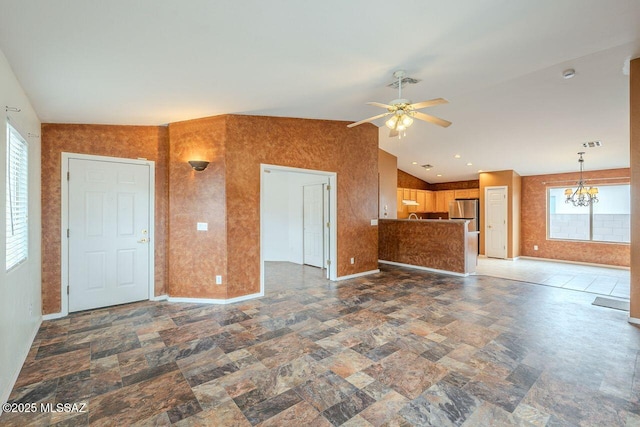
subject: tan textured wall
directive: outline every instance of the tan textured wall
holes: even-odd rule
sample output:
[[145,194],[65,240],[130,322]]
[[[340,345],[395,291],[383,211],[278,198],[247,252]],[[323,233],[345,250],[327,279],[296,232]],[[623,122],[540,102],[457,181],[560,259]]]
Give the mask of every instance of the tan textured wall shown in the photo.
[[[226,115],[169,124],[170,155],[169,170],[169,216],[170,220],[169,239],[169,294],[173,297],[206,298],[226,298],[227,268],[225,186],[225,135]],[[189,160],[206,160],[210,163],[205,171],[195,172],[188,163]],[[197,222],[208,222],[208,231],[197,231],[196,226]],[[215,285],[215,275],[221,275],[223,285]]]
[[379,259],[389,261],[461,273],[465,273],[465,253],[466,247],[465,222],[443,221],[379,220],[379,242],[378,253]]
[[168,133],[165,127],[52,124],[42,124],[42,131],[42,250],[42,288],[43,314],[58,313],[61,309],[60,293],[61,289],[61,237],[61,153],[65,152],[127,158],[145,158],[156,162],[155,175],[155,291],[157,296],[166,293],[167,265],[168,178],[167,173],[168,149]]
[[[228,298],[259,292],[259,263],[260,235],[259,231],[260,163],[333,172],[337,172],[338,251],[337,267],[338,277],[377,269],[378,227],[370,225],[370,220],[377,217],[378,129],[371,124],[348,129],[345,122],[235,115],[228,117],[227,130],[226,163],[228,286]],[[349,260],[353,256],[356,264],[351,265]]]
[[379,218],[396,219],[397,215],[397,200],[396,196],[397,188],[397,157],[379,148],[378,153],[379,187]]
[[[625,244],[547,240],[547,188],[568,185],[574,185],[579,178],[579,173],[571,173],[528,176],[522,178],[522,197],[526,202],[521,218],[521,255],[535,257],[621,266],[629,266],[630,258],[630,246]],[[630,170],[625,168],[599,171],[586,171],[584,175],[585,179],[590,179],[589,184],[598,184],[597,178],[606,178],[627,177],[626,179],[616,180],[607,179],[599,182],[610,184],[624,182],[628,183]],[[538,245],[539,251],[533,251],[533,245]]]
[[397,187],[402,188],[407,188],[425,190],[430,190],[430,184],[422,180],[399,169],[397,171]]
[[630,74],[630,162],[631,182],[635,185],[631,185],[631,237],[630,254],[631,276],[630,299],[630,317],[640,321],[640,186],[636,185],[640,182],[640,58],[631,61]]
[[504,171],[488,172],[481,173],[479,181],[480,185],[480,237],[479,241],[480,247],[480,255],[485,253],[484,241],[485,239],[484,233],[485,227],[485,187],[504,186],[508,187],[507,192],[507,258],[513,258],[514,250],[514,241],[520,238],[514,237],[514,232],[519,232],[519,229],[514,230],[514,213],[513,192],[514,176],[515,172],[511,170]]
[[472,189],[479,188],[479,180],[469,180],[467,181],[461,181],[441,183],[430,184],[430,188],[429,189],[433,191],[448,190]]

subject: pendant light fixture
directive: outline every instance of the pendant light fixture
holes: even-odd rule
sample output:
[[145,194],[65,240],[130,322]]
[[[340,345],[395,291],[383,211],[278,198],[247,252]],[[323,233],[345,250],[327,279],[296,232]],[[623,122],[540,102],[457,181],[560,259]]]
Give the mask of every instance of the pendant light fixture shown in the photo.
[[583,167],[584,161],[583,156],[584,152],[578,152],[579,157],[580,175],[576,190],[575,191],[571,188],[565,189],[566,203],[571,203],[575,206],[589,206],[598,201],[597,195],[599,190],[595,187],[585,187],[583,177]]

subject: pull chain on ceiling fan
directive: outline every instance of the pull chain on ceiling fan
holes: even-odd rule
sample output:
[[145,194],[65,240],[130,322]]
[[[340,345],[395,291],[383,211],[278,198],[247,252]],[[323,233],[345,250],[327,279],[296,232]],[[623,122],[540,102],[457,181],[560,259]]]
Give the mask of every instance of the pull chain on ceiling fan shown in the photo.
[[444,127],[449,127],[452,123],[446,120],[438,118],[434,116],[417,111],[416,110],[437,105],[449,103],[445,98],[439,98],[412,104],[410,100],[402,98],[402,82],[407,80],[415,82],[418,81],[408,78],[403,70],[399,70],[394,72],[393,76],[398,79],[397,85],[399,92],[398,99],[390,101],[390,105],[376,102],[369,102],[366,104],[388,109],[387,112],[372,117],[347,125],[348,127],[352,127],[388,116],[392,116],[384,123],[390,130],[389,137],[398,137],[406,136],[406,129],[413,124],[414,118]]

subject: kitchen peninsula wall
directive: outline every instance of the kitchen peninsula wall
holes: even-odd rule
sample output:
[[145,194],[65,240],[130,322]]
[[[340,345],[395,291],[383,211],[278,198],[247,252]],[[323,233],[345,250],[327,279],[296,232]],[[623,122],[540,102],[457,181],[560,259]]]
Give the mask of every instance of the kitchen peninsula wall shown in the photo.
[[388,220],[380,219],[379,224],[379,260],[385,262],[464,275],[475,273],[477,258],[477,242],[478,232],[468,232],[468,221],[460,220]]

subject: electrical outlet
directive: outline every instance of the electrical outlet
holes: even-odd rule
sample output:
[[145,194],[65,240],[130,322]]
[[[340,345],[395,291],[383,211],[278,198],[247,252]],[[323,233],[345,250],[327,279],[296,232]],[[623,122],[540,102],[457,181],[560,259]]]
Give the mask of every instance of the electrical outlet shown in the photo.
[[220,275],[216,275],[216,283],[217,285],[221,285],[222,283],[222,276]]
[[355,264],[355,258],[351,257],[353,258],[350,258],[350,264]]
[[208,231],[208,223],[200,222],[198,222],[197,225],[197,231]]
[[534,245],[533,249],[535,250],[533,251],[537,251],[538,249],[538,245]]
[[371,219],[371,225],[373,226],[377,226],[378,224],[378,219]]

